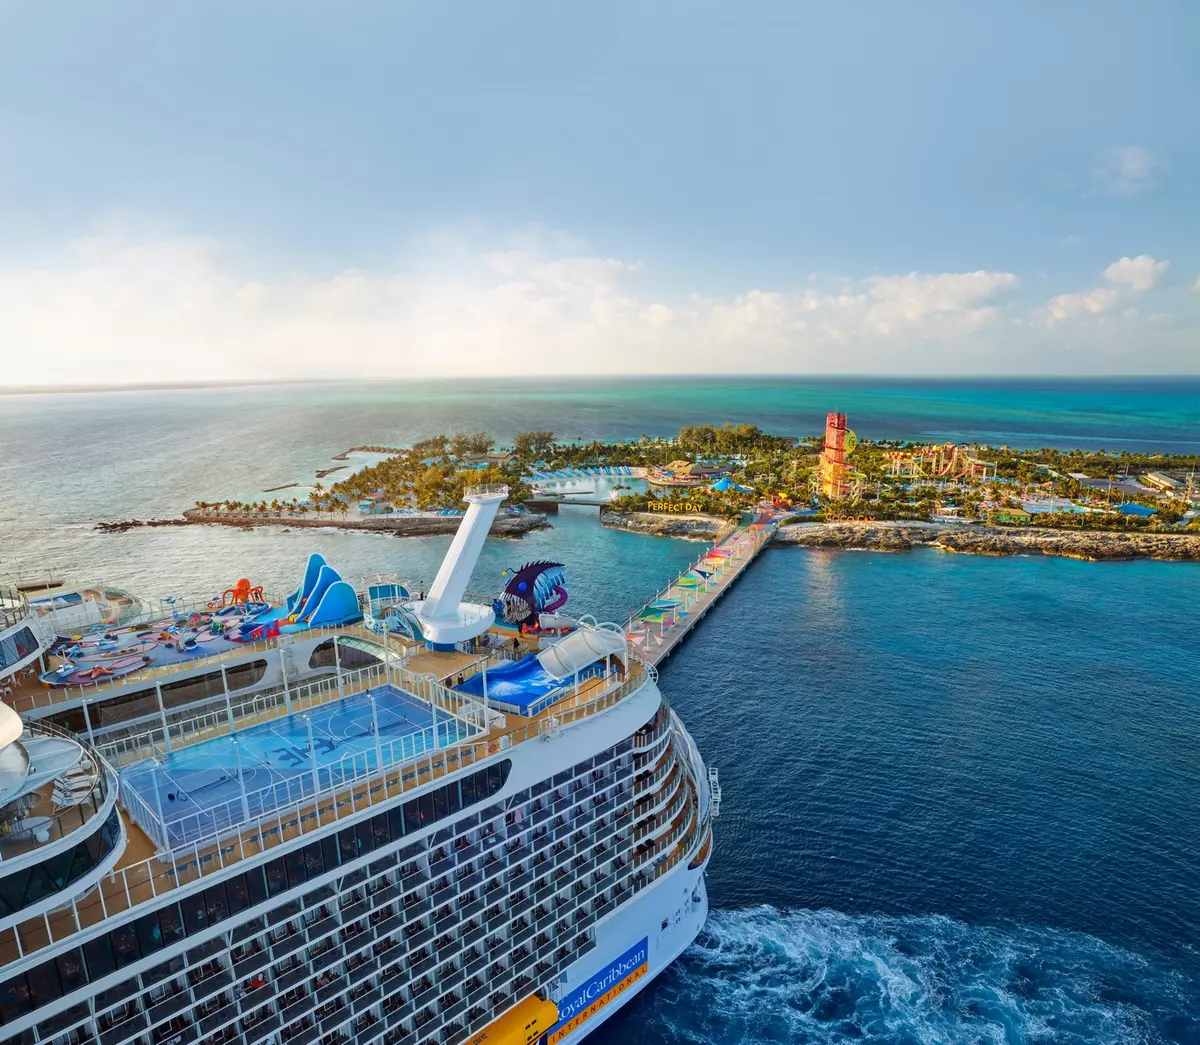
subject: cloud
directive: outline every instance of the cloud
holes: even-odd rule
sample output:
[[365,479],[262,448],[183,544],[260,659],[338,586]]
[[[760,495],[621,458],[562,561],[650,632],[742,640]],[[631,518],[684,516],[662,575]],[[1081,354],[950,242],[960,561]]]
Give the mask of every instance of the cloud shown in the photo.
[[435,248],[387,272],[352,269],[333,274],[272,276],[248,268],[237,247],[202,238],[107,235],[82,238],[68,245],[54,262],[37,269],[0,263],[0,343],[15,348],[3,384],[361,375],[449,375],[469,373],[765,372],[911,368],[911,346],[939,344],[952,356],[962,350],[958,340],[991,325],[1003,296],[1018,284],[1015,274],[997,271],[918,273],[830,279],[792,290],[753,288],[724,296],[686,295],[664,299],[652,292],[644,266],[637,261],[592,255],[570,237],[524,230],[483,246],[447,236]]
[[1139,294],[1149,290],[1169,266],[1169,262],[1157,260],[1148,254],[1135,257],[1122,257],[1103,269],[1103,275],[1110,285],[1082,292],[1063,294],[1050,299],[1039,312],[1043,321],[1053,323],[1076,317],[1095,315],[1104,312],[1131,294]]
[[1169,266],[1169,262],[1157,260],[1151,256],[1143,254],[1132,258],[1126,256],[1115,261],[1104,270],[1104,276],[1111,283],[1118,286],[1124,286],[1135,292],[1141,293],[1150,289]]
[[1097,192],[1112,195],[1129,195],[1145,190],[1153,184],[1154,176],[1161,166],[1161,162],[1142,146],[1122,146],[1110,149],[1103,153],[1093,170],[1093,183]]
[[1200,293],[1200,277],[1197,277],[1191,288],[1193,293]]
[[1093,315],[1107,310],[1118,300],[1119,294],[1114,288],[1098,288],[1087,292],[1057,295],[1044,306],[1051,320],[1056,321],[1082,315]]

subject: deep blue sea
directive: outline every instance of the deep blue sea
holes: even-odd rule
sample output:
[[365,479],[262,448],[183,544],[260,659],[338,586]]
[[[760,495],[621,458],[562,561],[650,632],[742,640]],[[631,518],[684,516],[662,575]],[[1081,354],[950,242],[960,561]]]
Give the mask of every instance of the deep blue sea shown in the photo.
[[[1200,567],[1168,563],[1089,564],[1065,560],[781,549],[768,551],[662,669],[662,687],[722,776],[724,802],[709,883],[713,912],[708,929],[682,959],[594,1038],[599,1045],[735,1043],[1200,1043]],[[785,434],[817,433],[829,408],[845,409],[860,435],[1042,445],[1200,450],[1200,380],[1033,382],[778,381],[738,380],[291,385],[204,390],[0,397],[0,576],[50,563],[75,579],[121,583],[144,595],[213,592],[244,575],[277,590],[294,586],[306,554],[319,549],[349,577],[385,570],[428,584],[450,538],[404,539],[347,533],[190,527],[97,535],[94,520],[174,514],[198,498],[249,497],[284,482],[308,483],[333,453],[359,443],[402,443],[441,430],[487,429],[503,439],[524,428],[551,428],[561,437],[608,438],[667,433],[684,423],[749,420]],[[600,529],[592,512],[576,508],[522,541],[489,543],[472,587],[494,590],[502,569],[545,556],[566,562],[572,609],[618,620],[695,555],[696,544]]]

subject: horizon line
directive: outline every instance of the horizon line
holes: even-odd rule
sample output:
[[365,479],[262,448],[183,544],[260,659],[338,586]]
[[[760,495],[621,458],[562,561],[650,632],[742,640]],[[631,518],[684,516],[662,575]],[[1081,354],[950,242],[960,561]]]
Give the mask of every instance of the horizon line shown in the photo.
[[553,381],[640,380],[656,382],[674,380],[776,380],[781,379],[818,381],[844,380],[959,381],[1055,381],[1068,380],[1086,382],[1133,380],[1148,382],[1200,379],[1200,373],[1107,373],[1103,374],[1003,373],[958,374],[954,373],[909,374],[885,372],[871,373],[824,373],[774,372],[732,373],[688,372],[641,374],[637,373],[456,376],[391,377],[304,377],[240,378],[169,381],[0,385],[0,396],[74,394],[150,391],[180,391],[277,385],[310,385],[328,383],[382,382],[387,383],[463,382],[518,383],[525,381]]

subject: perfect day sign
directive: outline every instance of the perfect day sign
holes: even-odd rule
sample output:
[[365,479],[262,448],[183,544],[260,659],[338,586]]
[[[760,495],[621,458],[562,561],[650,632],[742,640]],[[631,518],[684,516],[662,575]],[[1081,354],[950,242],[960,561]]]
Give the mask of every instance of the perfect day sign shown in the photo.
[[646,974],[648,970],[648,938],[643,939],[558,1003],[559,1022],[547,1033],[546,1045],[553,1045],[581,1025]]

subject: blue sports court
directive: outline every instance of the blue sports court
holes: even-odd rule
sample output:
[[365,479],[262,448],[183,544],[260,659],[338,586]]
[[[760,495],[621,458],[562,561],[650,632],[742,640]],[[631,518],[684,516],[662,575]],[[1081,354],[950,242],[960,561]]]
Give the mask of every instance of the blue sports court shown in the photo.
[[122,787],[138,796],[155,820],[162,819],[166,843],[172,847],[188,844],[312,795],[315,787],[325,790],[378,769],[412,760],[421,753],[457,743],[478,731],[473,725],[439,711],[435,717],[429,705],[390,685],[237,731],[236,735],[210,739],[121,770]]

